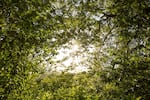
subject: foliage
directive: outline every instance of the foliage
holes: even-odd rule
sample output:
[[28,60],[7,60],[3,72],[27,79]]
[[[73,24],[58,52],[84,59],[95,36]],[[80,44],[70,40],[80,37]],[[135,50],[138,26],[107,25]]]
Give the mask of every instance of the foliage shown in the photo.
[[[4,100],[11,99],[9,100],[24,99],[51,100],[59,99],[80,100],[100,100],[98,99],[107,100],[121,100],[119,99],[128,100],[148,100],[150,97],[149,87],[150,81],[150,29],[150,1],[148,0],[96,0],[30,0],[2,0],[0,4],[0,13],[1,17],[0,22],[0,85],[0,99]],[[95,52],[95,58],[91,60],[93,69],[87,73],[71,74],[66,73],[62,74],[51,74],[43,73],[40,68],[45,69],[40,66],[42,62],[38,55],[41,55],[43,59],[50,55],[49,60],[51,59],[50,57],[56,54],[56,50],[71,39],[75,39],[79,41],[85,49],[91,44],[100,49]]]
[[150,97],[150,92],[148,91],[150,88],[148,84],[150,83],[149,73],[150,71],[150,64],[149,60],[150,56],[149,49],[150,44],[149,38],[150,32],[149,28],[150,24],[149,23],[150,19],[149,14],[150,16],[149,10],[148,12],[150,2],[147,0],[139,1],[141,0],[125,0],[121,1],[113,0],[111,6],[108,7],[108,11],[116,16],[112,18],[111,22],[116,25],[115,30],[115,34],[117,34],[117,40],[116,47],[112,48],[113,50],[110,51],[110,56],[112,56],[113,57],[111,61],[111,67],[105,69],[109,69],[107,71],[105,70],[106,75],[104,80],[105,80],[110,83],[115,83],[116,85],[120,90],[121,91],[120,96],[123,99],[140,98],[144,100],[148,100]]
[[[33,99],[44,100],[64,99],[72,100],[84,100],[88,99],[88,100],[101,98],[99,94],[96,94],[95,88],[95,84],[92,82],[97,80],[95,79],[97,78],[93,78],[94,76],[89,75],[85,73],[81,73],[76,75],[74,74],[65,73],[63,74],[55,73],[53,74],[48,74],[43,77],[43,75],[42,75],[35,80],[36,84],[35,86],[34,84],[34,88],[38,89],[40,91],[35,91],[35,94],[37,94],[35,98],[31,98]],[[42,77],[44,78],[41,78]]]
[[[54,19],[48,12],[49,10],[49,12],[53,11],[52,6],[48,1],[43,1],[43,2],[39,0],[35,1],[36,0],[18,0],[20,1],[12,0],[2,0],[1,3],[1,22],[0,29],[1,27],[0,38],[0,72],[1,70],[0,79],[1,77],[0,86],[0,91],[1,93],[0,98],[4,100],[6,99],[14,92],[19,95],[23,90],[24,93],[24,88],[23,88],[26,83],[26,80],[30,74],[37,72],[36,67],[37,65],[30,61],[29,62],[28,56],[30,53],[39,52],[41,47],[42,48],[46,45],[50,46],[50,47],[57,47],[58,43],[61,44],[62,42],[57,43],[51,46],[49,45],[46,43],[47,39],[51,39],[55,36],[52,35],[58,35],[51,32],[53,28],[54,27],[58,27],[56,21],[58,18],[54,17]],[[53,48],[51,48],[52,50],[53,52]]]

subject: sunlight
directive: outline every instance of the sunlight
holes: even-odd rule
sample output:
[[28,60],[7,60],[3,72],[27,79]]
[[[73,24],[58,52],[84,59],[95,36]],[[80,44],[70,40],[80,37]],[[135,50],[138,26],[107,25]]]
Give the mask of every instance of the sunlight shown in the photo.
[[61,72],[59,71],[66,71],[64,70],[68,69],[68,72],[73,73],[81,72],[90,70],[88,68],[88,66],[85,66],[85,62],[86,64],[88,59],[89,59],[89,56],[88,51],[90,53],[94,52],[94,46],[91,45],[87,48],[88,52],[86,52],[85,51],[83,47],[81,47],[81,45],[78,41],[73,39],[73,40],[70,41],[62,46],[58,51],[58,55],[57,55],[51,60],[54,61],[54,64],[50,66],[54,66],[51,68],[55,68],[55,71]]

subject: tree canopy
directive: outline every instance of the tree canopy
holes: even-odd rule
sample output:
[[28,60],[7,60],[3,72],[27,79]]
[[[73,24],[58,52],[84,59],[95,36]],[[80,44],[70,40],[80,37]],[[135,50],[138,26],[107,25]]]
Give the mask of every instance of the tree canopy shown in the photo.
[[[150,10],[150,0],[82,0],[1,0],[0,3],[0,76],[0,99],[5,100],[13,100],[17,99],[30,100],[53,100],[57,99],[80,100],[129,100],[150,100],[150,76]],[[91,43],[97,49],[93,54],[93,59],[91,59],[90,64],[92,68],[89,72],[85,72],[76,74],[72,74],[65,72],[61,73],[63,74],[46,72],[42,66],[39,66],[42,61],[42,59],[38,58],[37,54],[41,54],[42,58],[49,56],[50,63],[55,63],[51,61],[51,57],[57,54],[57,50],[64,44],[73,39],[80,41],[81,46],[86,49]]]

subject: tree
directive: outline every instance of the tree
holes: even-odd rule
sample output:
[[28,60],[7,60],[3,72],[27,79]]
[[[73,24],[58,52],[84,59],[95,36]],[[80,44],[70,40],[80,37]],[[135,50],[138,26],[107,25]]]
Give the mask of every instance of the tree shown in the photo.
[[[20,1],[14,0],[2,0],[1,3],[1,23],[0,30],[1,28],[0,35],[0,72],[1,70],[0,79],[1,77],[0,86],[0,93],[1,91],[0,99],[4,100],[8,99],[10,95],[14,95],[21,94],[23,90],[23,89],[27,84],[26,82],[28,78],[28,76],[38,71],[36,69],[36,66],[38,66],[31,61],[29,61],[29,54],[31,53],[38,52],[41,50],[38,48],[44,48],[44,45],[48,45],[51,49],[51,51],[55,51],[52,48],[56,47],[60,44],[62,40],[58,40],[60,41],[56,44],[50,45],[46,44],[47,39],[51,40],[54,36],[57,36],[57,38],[61,37],[64,35],[55,34],[54,31],[57,27],[61,27],[56,21],[56,20],[60,20],[58,16],[55,13],[53,18],[51,14],[55,12],[55,10],[50,2],[51,1],[43,0],[44,1],[39,0],[35,1],[36,0],[18,0]],[[14,96],[14,100],[21,97]],[[65,40],[61,43],[66,42]]]
[[[75,0],[55,0],[51,1],[47,0],[18,0],[9,0],[7,1],[1,0],[1,20],[0,30],[1,28],[0,37],[0,69],[1,73],[0,90],[1,93],[0,98],[4,100],[12,98],[13,99],[23,99],[27,96],[26,98],[33,98],[40,94],[45,100],[50,92],[48,88],[49,84],[43,80],[36,83],[32,77],[38,72],[39,64],[41,62],[36,59],[32,62],[34,58],[36,58],[37,54],[41,54],[43,58],[48,55],[52,56],[56,53],[56,49],[72,39],[78,40],[84,48],[87,48],[90,43],[97,48],[103,49],[102,52],[95,52],[95,59],[91,60],[93,69],[88,75],[96,75],[96,80],[99,75],[99,81],[93,86],[97,92],[89,93],[82,91],[83,90],[88,91],[89,88],[84,88],[83,85],[79,86],[77,90],[70,86],[67,79],[69,89],[62,87],[62,85],[54,81],[56,94],[62,99],[62,97],[58,94],[64,95],[70,90],[75,92],[75,97],[85,99],[88,94],[92,96],[88,98],[96,98],[102,97],[104,99],[142,99],[149,99],[149,85],[150,81],[149,76],[149,55],[150,27],[149,23],[150,19],[149,6],[149,0],[120,0],[122,1],[114,0]],[[79,75],[82,85],[82,81],[87,82],[88,78],[82,79],[83,75]],[[35,83],[36,87],[39,91],[32,96],[32,92],[37,92],[33,88]],[[44,54],[40,52],[44,50]],[[48,53],[45,53],[47,49]],[[82,94],[78,94],[79,91]],[[32,80],[31,83],[28,81]]]
[[120,97],[123,99],[136,98],[140,97],[142,99],[147,100],[150,98],[149,91],[148,91],[150,88],[148,84],[150,83],[149,74],[150,63],[149,60],[150,53],[149,52],[149,37],[150,33],[149,26],[150,26],[149,21],[150,21],[149,12],[147,12],[147,9],[149,9],[149,4],[150,2],[147,0],[139,1],[141,0],[124,0],[120,1],[116,0],[113,0],[108,8],[108,12],[116,16],[112,17],[111,24],[112,22],[114,26],[115,24],[114,31],[116,35],[117,42],[115,43],[115,47],[113,47],[110,51],[111,60],[111,64],[109,68],[104,69],[106,74],[107,75],[103,78],[108,82],[115,83],[114,87],[115,86],[119,87],[122,92],[121,91]]

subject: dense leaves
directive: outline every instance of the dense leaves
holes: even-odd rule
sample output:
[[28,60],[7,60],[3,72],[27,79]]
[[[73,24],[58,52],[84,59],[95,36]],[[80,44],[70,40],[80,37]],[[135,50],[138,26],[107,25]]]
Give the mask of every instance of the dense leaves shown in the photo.
[[[150,1],[148,0],[95,0],[22,0],[1,0],[0,3],[0,76],[0,99],[5,100],[19,99],[40,100],[70,99],[71,100],[112,100],[150,100],[150,77],[150,24]],[[66,72],[62,74],[54,73],[43,73],[43,69],[40,65],[43,59],[45,59],[48,55],[50,60],[52,56],[56,54],[57,49],[72,39],[79,40],[83,48],[87,48],[91,43],[98,50],[94,54],[95,58],[90,61],[92,70],[86,73],[73,74],[69,74]]]
[[[57,20],[57,17],[56,19],[50,16],[50,14],[46,13],[47,10],[52,12],[52,9],[51,4],[48,4],[43,1],[38,1],[30,0],[32,1],[25,0],[27,1],[21,0],[17,1],[13,0],[2,0],[1,3],[1,20],[0,47],[0,69],[1,73],[0,76],[1,80],[0,83],[1,87],[0,91],[2,95],[1,94],[0,98],[4,100],[8,98],[9,94],[15,90],[18,93],[23,91],[21,87],[25,87],[22,85],[26,84],[26,78],[28,77],[29,73],[33,73],[36,71],[34,67],[36,66],[30,61],[29,62],[28,56],[32,49],[36,49],[41,48],[43,47],[43,43],[49,38],[51,39],[51,31],[53,27],[54,26],[50,24],[54,24],[57,23],[52,20]],[[53,47],[55,46],[54,44]]]
[[108,8],[108,12],[109,11],[115,15],[117,15],[113,18],[112,22],[117,26],[115,30],[115,34],[117,34],[117,38],[115,39],[118,39],[117,44],[115,48],[112,49],[115,49],[109,52],[111,52],[111,56],[113,56],[111,63],[112,67],[111,66],[112,69],[107,72],[108,74],[109,72],[110,76],[108,76],[109,80],[109,82],[113,82],[119,87],[122,92],[121,97],[122,98],[124,99],[127,95],[138,97],[140,97],[144,100],[146,100],[150,98],[149,91],[148,91],[150,88],[148,84],[150,83],[149,75],[150,69],[150,64],[149,60],[150,56],[149,49],[150,42],[149,39],[150,32],[149,28],[150,28],[149,20],[150,22],[149,11],[145,9],[149,9],[149,4],[150,2],[147,0],[142,1],[138,0],[134,0],[130,1],[131,0],[115,1],[116,0],[112,1],[112,5]]

